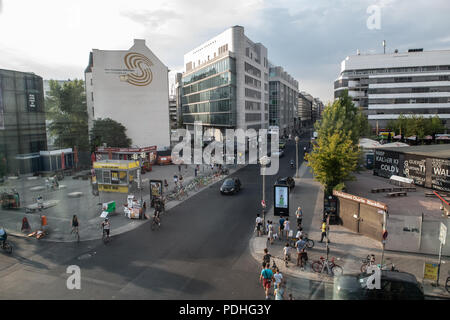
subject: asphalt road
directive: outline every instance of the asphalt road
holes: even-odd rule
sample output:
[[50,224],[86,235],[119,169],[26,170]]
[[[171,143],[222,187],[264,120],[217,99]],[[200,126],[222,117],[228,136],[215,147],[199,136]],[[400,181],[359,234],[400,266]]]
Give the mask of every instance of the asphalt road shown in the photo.
[[[55,243],[41,242],[25,239],[11,238],[15,248],[13,256],[0,255],[0,298],[5,299],[210,299],[265,299],[259,280],[260,264],[251,257],[248,246],[253,231],[256,214],[260,209],[262,178],[259,173],[259,165],[250,165],[234,174],[241,179],[243,189],[238,195],[224,196],[219,193],[220,182],[213,185],[170,210],[162,219],[162,227],[156,231],[151,231],[149,222],[130,232],[113,237],[111,243],[105,246],[101,241],[74,243]],[[81,271],[81,290],[68,290],[66,286],[66,268],[70,265],[78,265]],[[280,159],[280,176],[294,175],[296,171],[289,167],[289,159],[295,159],[295,142],[289,142],[284,157]],[[272,202],[272,187],[276,176],[266,177],[266,197],[269,208]],[[304,139],[299,144],[300,162],[303,157],[303,146],[307,144]]]

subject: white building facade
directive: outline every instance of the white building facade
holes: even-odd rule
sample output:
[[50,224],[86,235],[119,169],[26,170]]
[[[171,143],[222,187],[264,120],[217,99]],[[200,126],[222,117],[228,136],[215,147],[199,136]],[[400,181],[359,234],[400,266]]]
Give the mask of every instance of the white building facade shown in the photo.
[[245,36],[243,26],[234,26],[184,55],[185,72],[182,77],[182,111],[183,123],[191,131],[195,121],[202,121],[204,128],[213,129],[216,139],[220,138],[219,132],[224,133],[225,128],[255,129],[268,128],[269,112],[269,65],[267,57],[267,48],[259,43],[255,43]]
[[360,54],[349,56],[342,62],[340,76],[335,82],[335,98],[339,97],[343,89],[347,89],[355,104],[363,108],[368,116],[369,122],[373,127],[377,126],[384,128],[389,120],[397,119],[401,113],[407,116],[413,114],[427,118],[437,115],[443,120],[447,127],[450,127],[450,50],[424,51],[420,49],[411,49],[407,52],[386,54]]
[[135,39],[134,44],[129,50],[122,50],[118,51],[93,49],[90,55],[89,64],[85,71],[86,96],[89,119],[89,130],[93,127],[93,119],[110,118],[120,123],[126,127],[126,133],[134,146],[143,147],[155,145],[161,150],[170,147],[169,98],[168,69],[145,44],[145,40]]

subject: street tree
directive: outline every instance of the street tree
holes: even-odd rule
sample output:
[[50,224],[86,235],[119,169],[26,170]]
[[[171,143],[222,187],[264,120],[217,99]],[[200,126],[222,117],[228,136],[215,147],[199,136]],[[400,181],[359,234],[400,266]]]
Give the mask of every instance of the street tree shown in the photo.
[[328,136],[318,136],[318,143],[313,146],[313,151],[305,156],[308,164],[313,170],[314,177],[326,188],[327,194],[331,194],[334,187],[347,180],[353,179],[352,174],[357,168],[359,156],[360,154],[358,146],[353,143],[350,132],[345,132],[342,130],[338,130]]
[[90,132],[91,151],[95,151],[97,147],[101,146],[104,142],[108,146],[126,148],[131,146],[132,141],[126,134],[126,128],[120,123],[109,118],[99,119],[93,121],[93,126]]
[[45,100],[46,119],[50,121],[49,129],[51,136],[55,137],[55,146],[62,148],[74,148],[76,145],[79,151],[89,151],[88,120],[84,83],[82,80],[75,80],[66,82],[61,85],[56,81],[50,79],[50,91]]

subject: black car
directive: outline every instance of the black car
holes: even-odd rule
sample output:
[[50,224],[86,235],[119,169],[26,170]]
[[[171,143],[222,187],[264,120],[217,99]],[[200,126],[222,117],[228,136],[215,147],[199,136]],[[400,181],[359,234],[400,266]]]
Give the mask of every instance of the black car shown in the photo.
[[370,290],[367,286],[367,281],[371,274],[364,273],[358,274],[338,276],[335,280],[334,287],[334,299],[341,300],[423,300],[424,298],[423,288],[414,275],[404,272],[382,270],[381,273],[380,289],[374,288]]
[[278,178],[275,183],[275,184],[282,185],[286,185],[291,189],[295,187],[295,182],[293,178],[291,177],[284,177],[282,178]]
[[229,178],[225,180],[220,188],[220,189],[221,194],[234,194],[240,191],[241,189],[241,183],[239,179],[237,178]]

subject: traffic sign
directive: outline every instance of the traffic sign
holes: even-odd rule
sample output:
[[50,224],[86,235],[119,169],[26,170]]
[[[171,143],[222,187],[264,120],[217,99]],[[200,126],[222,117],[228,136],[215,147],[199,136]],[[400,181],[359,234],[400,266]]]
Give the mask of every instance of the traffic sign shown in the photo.
[[261,201],[262,208],[266,208],[266,204],[264,200]]
[[442,245],[445,245],[447,233],[447,228],[445,224],[441,222],[440,226],[440,230],[439,239]]
[[438,272],[439,268],[438,264],[430,263],[425,263],[424,268],[424,279],[436,281],[438,277]]
[[384,230],[382,236],[384,240],[386,240],[388,235],[388,234],[387,230]]

